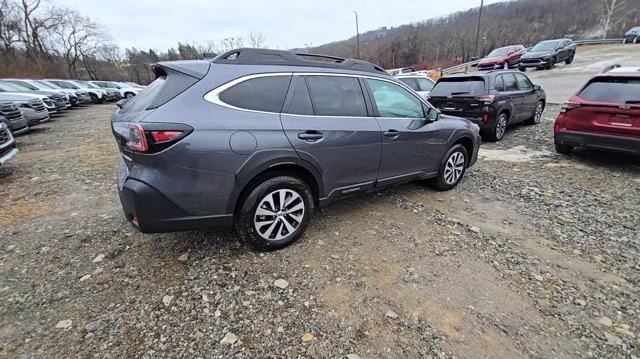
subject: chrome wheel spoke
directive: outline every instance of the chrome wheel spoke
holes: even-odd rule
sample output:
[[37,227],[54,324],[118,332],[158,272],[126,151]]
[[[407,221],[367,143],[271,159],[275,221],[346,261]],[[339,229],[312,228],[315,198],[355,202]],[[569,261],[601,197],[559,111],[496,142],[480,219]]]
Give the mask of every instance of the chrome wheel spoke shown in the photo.
[[263,238],[270,241],[274,240],[276,241],[285,239],[293,234],[303,221],[305,213],[305,203],[301,196],[295,191],[288,189],[278,189],[266,195],[259,203],[254,215],[254,225],[258,234]]

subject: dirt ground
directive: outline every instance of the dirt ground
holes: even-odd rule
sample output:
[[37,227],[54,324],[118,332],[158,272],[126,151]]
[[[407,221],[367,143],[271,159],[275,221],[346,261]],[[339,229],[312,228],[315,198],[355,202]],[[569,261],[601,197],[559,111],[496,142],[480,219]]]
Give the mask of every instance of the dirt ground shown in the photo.
[[640,159],[616,154],[583,152],[567,157],[553,152],[552,126],[559,107],[549,106],[544,124],[512,128],[501,144],[483,143],[479,160],[458,188],[450,192],[436,192],[419,182],[334,203],[315,217],[299,243],[278,252],[260,254],[239,243],[231,230],[151,235],[138,234],[122,217],[116,192],[115,175],[119,156],[109,128],[112,104],[76,110],[19,138],[20,154],[0,171],[0,358],[164,357],[241,358],[567,358],[640,357]]

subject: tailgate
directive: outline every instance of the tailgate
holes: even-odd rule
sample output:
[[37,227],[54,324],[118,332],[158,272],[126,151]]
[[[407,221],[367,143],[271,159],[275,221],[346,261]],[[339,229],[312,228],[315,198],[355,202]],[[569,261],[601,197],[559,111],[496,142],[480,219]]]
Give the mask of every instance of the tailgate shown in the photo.
[[431,104],[442,112],[446,114],[464,117],[465,116],[478,116],[482,114],[483,102],[478,100],[474,97],[466,96],[457,96],[453,97],[431,97],[429,101]]

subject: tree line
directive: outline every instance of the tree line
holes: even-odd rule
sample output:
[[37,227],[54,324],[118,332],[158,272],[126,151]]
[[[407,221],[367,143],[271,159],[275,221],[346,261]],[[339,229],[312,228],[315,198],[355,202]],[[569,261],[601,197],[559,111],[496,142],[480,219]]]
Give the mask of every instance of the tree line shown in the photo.
[[[586,38],[619,37],[630,27],[640,25],[640,0],[518,0],[485,6],[477,50],[475,40],[479,8],[458,12],[447,16],[392,28],[383,27],[360,35],[360,52],[362,58],[389,68],[413,65],[424,68],[456,64],[487,53],[493,48],[510,44],[532,45],[539,40],[558,37]],[[0,77],[70,78],[130,81],[145,84],[153,80],[149,65],[155,62],[188,59],[200,59],[238,47],[266,47],[266,40],[260,32],[250,32],[245,36],[236,36],[200,44],[181,42],[167,50],[129,48],[121,49],[101,24],[71,8],[59,5],[49,0],[0,0]],[[356,40],[353,38],[302,50],[344,57],[355,57]],[[428,5],[423,10],[428,14]]]
[[[542,40],[564,37],[576,39],[611,38],[620,38],[629,28],[640,25],[640,0],[520,0],[487,5],[483,10],[478,44],[476,49],[476,36],[479,8],[457,12],[447,16],[392,28],[383,27],[360,35],[360,50],[361,58],[378,64],[386,68],[393,68],[415,65],[420,68],[428,68],[451,65],[467,61],[474,57],[482,57],[496,47],[520,44],[529,47]],[[330,43],[309,49],[309,51],[343,57],[356,57],[356,39],[353,37],[347,40]],[[428,13],[428,6],[424,5],[424,11]]]
[[259,32],[250,32],[245,36],[235,36],[216,41],[210,41],[205,44],[196,44],[183,42],[162,52],[155,49],[120,48],[101,24],[71,8],[59,5],[47,0],[0,0],[0,77],[57,78],[100,79],[104,80],[129,81],[145,84],[153,80],[149,65],[159,61],[202,59],[235,48],[244,46],[265,47],[266,38]]

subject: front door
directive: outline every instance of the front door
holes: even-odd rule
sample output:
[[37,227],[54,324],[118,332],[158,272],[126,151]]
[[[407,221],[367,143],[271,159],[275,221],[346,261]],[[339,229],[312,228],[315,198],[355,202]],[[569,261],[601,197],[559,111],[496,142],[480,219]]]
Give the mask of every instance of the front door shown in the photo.
[[[382,151],[378,180],[382,184],[400,182],[418,177],[422,177],[437,172],[441,150],[444,142],[440,128],[440,124],[433,118],[426,118],[424,110],[430,108],[411,92],[396,83],[380,79],[374,79],[366,78],[366,83],[377,112],[377,119],[383,134]],[[432,114],[436,114],[434,108]]]
[[501,94],[508,99],[512,104],[513,113],[511,115],[509,123],[515,123],[521,121],[526,114],[522,114],[526,112],[524,102],[525,95],[520,91],[518,86],[517,81],[513,73],[506,73],[501,75],[504,85],[504,92]]
[[360,82],[358,77],[323,75],[294,75],[290,91],[281,116],[282,126],[290,142],[301,158],[313,164],[321,173],[324,185],[324,196],[332,197],[353,192],[364,191],[373,187],[379,166],[381,154],[381,135],[380,128],[374,117],[369,116]]
[[521,74],[515,74],[519,89],[523,94],[522,119],[525,120],[530,118],[534,116],[536,108],[538,101],[538,96],[534,90],[533,85],[529,79],[525,75]]

